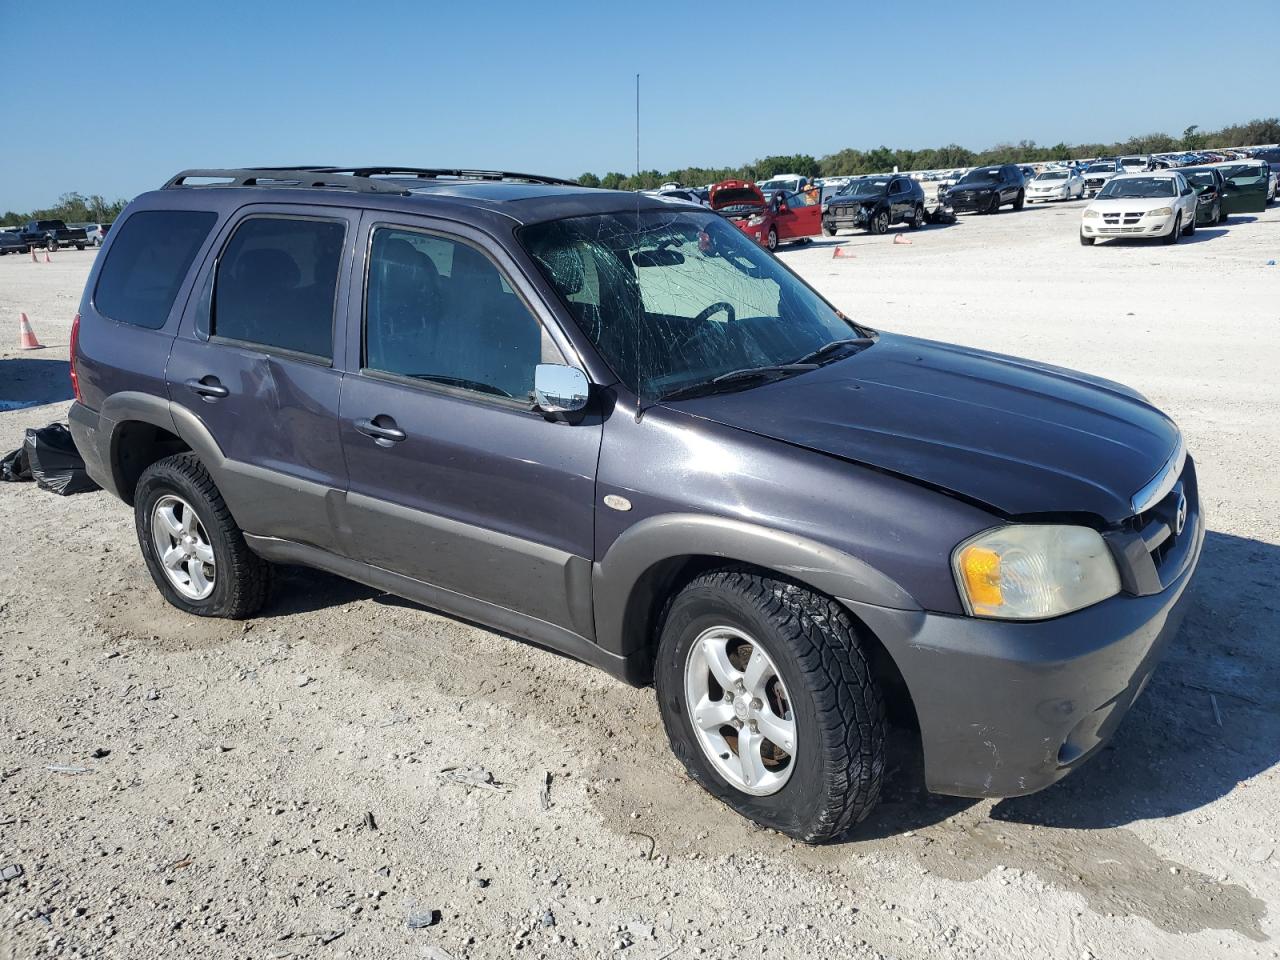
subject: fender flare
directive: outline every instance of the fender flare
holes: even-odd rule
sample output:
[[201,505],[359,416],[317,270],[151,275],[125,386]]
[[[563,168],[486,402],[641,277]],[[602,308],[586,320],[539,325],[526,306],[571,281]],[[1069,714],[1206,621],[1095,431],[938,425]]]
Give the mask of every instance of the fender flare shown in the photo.
[[665,562],[681,557],[708,556],[759,566],[795,580],[833,598],[904,610],[920,610],[919,604],[899,584],[865,562],[830,545],[791,533],[725,517],[693,514],[665,514],[641,520],[617,538],[602,559],[593,566],[593,586],[597,642],[609,652],[627,657],[642,650],[650,642],[644,617],[637,612],[650,609],[649,574]]
[[106,397],[99,412],[99,423],[102,436],[103,451],[117,494],[123,498],[123,478],[118,450],[123,424],[130,422],[146,423],[178,436],[196,454],[219,486],[226,458],[205,424],[192,412],[171,402],[168,398],[136,391],[125,391]]

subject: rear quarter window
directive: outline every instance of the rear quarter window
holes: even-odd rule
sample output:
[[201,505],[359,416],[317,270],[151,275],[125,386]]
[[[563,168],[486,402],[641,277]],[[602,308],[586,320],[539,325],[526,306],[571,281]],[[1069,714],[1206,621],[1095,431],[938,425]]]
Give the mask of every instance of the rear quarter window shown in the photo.
[[117,230],[97,282],[93,303],[98,312],[109,319],[151,329],[159,329],[166,322],[179,289],[196,255],[218,219],[215,212],[182,210],[178,211],[140,211],[130,216]]

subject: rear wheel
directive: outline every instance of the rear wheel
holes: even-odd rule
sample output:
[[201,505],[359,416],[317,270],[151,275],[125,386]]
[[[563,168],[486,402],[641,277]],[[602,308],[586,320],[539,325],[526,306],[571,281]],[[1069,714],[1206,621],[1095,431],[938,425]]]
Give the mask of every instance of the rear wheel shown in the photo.
[[805,842],[821,842],[838,836],[865,817],[878,800],[885,763],[884,705],[853,621],[838,603],[811,593],[798,586],[747,571],[729,569],[705,574],[694,581],[673,600],[662,629],[655,674],[656,695],[673,751],[694,780],[741,815]]
[[923,205],[917,205],[913,214],[913,218],[907,222],[910,229],[919,229],[925,226],[927,218]]
[[208,472],[198,458],[188,453],[164,458],[144,470],[135,491],[135,524],[142,552],[152,578],[167,602],[185,612],[199,616],[241,619],[254,614],[265,603],[270,581],[270,565],[251,551]]

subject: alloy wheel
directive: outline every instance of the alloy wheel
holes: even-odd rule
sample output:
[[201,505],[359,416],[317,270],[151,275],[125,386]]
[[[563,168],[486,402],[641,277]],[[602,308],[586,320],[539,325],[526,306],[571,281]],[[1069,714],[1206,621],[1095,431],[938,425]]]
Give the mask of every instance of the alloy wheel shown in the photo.
[[204,600],[214,591],[216,576],[215,555],[207,533],[191,505],[177,495],[167,494],[158,500],[152,510],[151,522],[153,543],[162,568],[171,585],[184,597],[191,600]]
[[685,666],[685,694],[693,733],[710,764],[731,786],[745,793],[763,797],[780,791],[791,776],[798,747],[798,731],[790,696],[773,660],[758,642],[734,626],[715,626],[705,630],[693,641]]

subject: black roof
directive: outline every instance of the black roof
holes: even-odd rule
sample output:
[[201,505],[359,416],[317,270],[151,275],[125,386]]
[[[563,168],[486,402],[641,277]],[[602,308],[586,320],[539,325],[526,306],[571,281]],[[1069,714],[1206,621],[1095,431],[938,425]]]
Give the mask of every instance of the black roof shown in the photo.
[[324,194],[326,201],[365,207],[396,208],[425,213],[429,203],[431,213],[448,216],[450,207],[458,217],[458,206],[484,210],[521,224],[589,214],[644,209],[669,209],[671,203],[637,193],[590,188],[558,178],[498,171],[432,168],[300,166],[202,169],[185,170],[166,181],[161,191],[195,191],[221,194],[229,190],[267,193],[263,201],[278,200],[281,191],[308,194],[307,202],[314,202],[316,194]]

